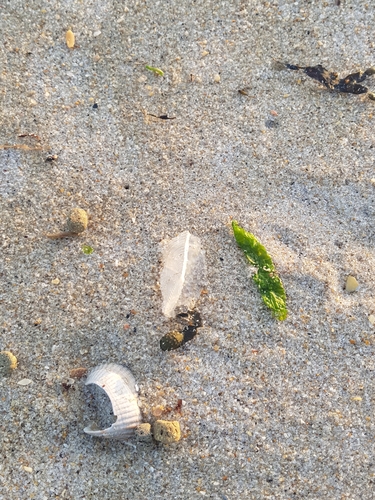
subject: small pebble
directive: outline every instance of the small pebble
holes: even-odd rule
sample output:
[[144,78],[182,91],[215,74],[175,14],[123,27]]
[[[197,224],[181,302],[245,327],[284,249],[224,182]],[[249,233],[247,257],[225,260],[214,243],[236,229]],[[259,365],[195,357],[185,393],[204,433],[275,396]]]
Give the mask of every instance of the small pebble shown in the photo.
[[375,315],[370,315],[368,318],[368,319],[371,324],[371,325],[375,326]]
[[164,411],[166,409],[163,406],[159,405],[157,406],[152,408],[151,412],[154,417],[160,417]]
[[170,444],[179,441],[181,437],[180,426],[179,421],[173,421],[157,420],[153,425],[153,431],[154,439],[164,444]]
[[85,210],[78,208],[74,208],[71,212],[68,218],[66,226],[68,231],[74,233],[80,233],[86,230],[88,223],[88,216]]
[[81,367],[77,368],[75,368],[70,370],[69,374],[71,378],[79,379],[83,377],[87,374],[87,368]]
[[58,156],[56,155],[48,155],[45,160],[47,163],[47,161],[50,162],[54,161],[58,159]]
[[6,376],[10,374],[12,370],[16,368],[17,366],[17,359],[11,352],[7,351],[1,351],[0,354],[0,377]]
[[33,469],[32,468],[27,466],[23,466],[23,468],[26,472],[31,473],[33,472]]
[[151,442],[152,440],[151,425],[148,423],[142,423],[135,428],[135,433],[136,437],[139,441],[146,442]]
[[33,381],[30,379],[24,378],[17,382],[18,385],[25,386],[31,384]]
[[73,32],[69,29],[66,33],[66,41],[67,47],[71,49],[74,48],[75,42],[75,36]]
[[214,82],[216,83],[220,83],[221,78],[219,74],[215,74],[214,77]]
[[356,291],[359,285],[359,284],[355,277],[349,275],[347,278],[345,290],[348,292],[352,292]]
[[51,282],[51,284],[57,285],[61,283],[60,282],[59,278],[55,278],[57,279],[53,279]]

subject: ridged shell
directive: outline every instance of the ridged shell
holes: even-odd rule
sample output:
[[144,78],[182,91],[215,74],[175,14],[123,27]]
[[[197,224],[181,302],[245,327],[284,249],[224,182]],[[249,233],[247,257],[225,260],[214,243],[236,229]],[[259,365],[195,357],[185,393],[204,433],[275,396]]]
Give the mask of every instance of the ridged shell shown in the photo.
[[142,421],[141,413],[137,402],[138,390],[134,377],[128,368],[115,364],[107,364],[96,367],[89,375],[85,385],[95,384],[104,390],[110,399],[112,404],[113,412],[117,419],[109,428],[100,431],[94,424],[84,428],[84,432],[93,436],[117,439],[127,439],[133,434],[134,430]]

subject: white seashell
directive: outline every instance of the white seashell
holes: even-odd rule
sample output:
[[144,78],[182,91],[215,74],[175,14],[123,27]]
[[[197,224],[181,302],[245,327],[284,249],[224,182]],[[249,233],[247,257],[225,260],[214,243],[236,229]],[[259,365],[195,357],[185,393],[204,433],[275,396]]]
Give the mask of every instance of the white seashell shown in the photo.
[[89,374],[85,385],[95,384],[104,390],[110,399],[112,404],[113,412],[117,419],[108,429],[100,430],[94,423],[84,429],[84,432],[93,436],[117,439],[126,439],[132,435],[135,429],[142,421],[141,413],[138,404],[138,388],[132,374],[128,368],[115,364],[108,364],[98,366]]
[[192,309],[200,294],[203,284],[205,273],[205,257],[201,245],[200,239],[185,230],[176,237],[169,241],[163,253],[163,268],[161,272],[160,281],[161,292],[163,297],[163,303],[162,310],[165,316],[172,317],[176,307],[180,307],[188,309]]
[[25,386],[31,384],[33,381],[30,379],[24,378],[17,382],[18,385]]

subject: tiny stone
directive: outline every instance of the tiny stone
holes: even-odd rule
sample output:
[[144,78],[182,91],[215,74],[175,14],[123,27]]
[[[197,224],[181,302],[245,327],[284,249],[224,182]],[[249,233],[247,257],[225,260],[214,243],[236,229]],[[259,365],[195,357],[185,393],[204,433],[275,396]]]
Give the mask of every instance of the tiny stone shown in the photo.
[[157,420],[153,426],[153,432],[155,440],[156,440],[164,444],[168,444],[173,443],[179,441],[181,437],[180,426],[179,421],[173,421]]
[[73,32],[69,29],[66,33],[66,43],[68,48],[74,48],[75,42],[75,36]]
[[31,473],[33,472],[33,469],[32,468],[27,466],[23,466],[23,468],[26,472]]
[[47,161],[49,162],[54,161],[58,159],[58,155],[48,155],[45,160],[47,163]]
[[346,285],[346,287],[345,288],[347,292],[352,292],[356,291],[359,285],[355,277],[349,275],[347,278]]
[[373,325],[374,327],[375,323],[375,315],[370,315],[368,318],[368,319],[372,326]]
[[138,440],[144,442],[151,442],[152,440],[151,425],[148,423],[144,423],[139,425],[135,428],[135,435]]
[[10,374],[12,370],[16,368],[17,366],[17,359],[11,352],[7,351],[3,351],[1,352],[0,353],[0,377],[6,376]]
[[33,381],[30,379],[24,378],[17,382],[18,385],[25,386],[31,384]]
[[100,35],[101,33],[101,32],[99,29],[97,32],[96,30],[93,34],[94,37],[96,37]]
[[160,417],[162,414],[164,410],[164,407],[160,405],[155,407],[151,410],[153,416],[156,417]]
[[75,368],[70,370],[69,374],[71,378],[74,378],[79,379],[86,375],[88,370],[86,369],[88,368],[80,367],[79,368]]
[[221,78],[219,74],[215,74],[214,77],[214,82],[216,83],[220,83]]
[[82,209],[78,208],[74,208],[71,212],[68,218],[66,226],[68,231],[75,233],[80,233],[84,231],[87,227],[88,223],[88,217],[86,211]]
[[53,279],[51,282],[51,284],[58,285],[60,282],[59,278],[55,278],[57,279]]

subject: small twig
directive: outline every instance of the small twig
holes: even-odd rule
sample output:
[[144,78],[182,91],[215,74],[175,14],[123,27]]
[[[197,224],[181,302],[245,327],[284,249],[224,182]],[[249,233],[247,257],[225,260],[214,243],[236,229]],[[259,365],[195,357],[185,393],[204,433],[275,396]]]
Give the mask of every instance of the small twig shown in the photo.
[[20,134],[17,136],[21,138],[26,137],[30,137],[35,139],[39,141],[41,141],[41,139],[38,135],[31,133],[23,133],[25,134]]
[[248,92],[249,89],[247,88],[242,88],[244,89],[239,89],[238,92],[242,95],[248,96],[249,97],[254,98],[255,96],[250,95]]
[[158,116],[153,114],[149,114],[149,113],[146,115],[151,116],[159,119],[168,120],[172,120],[177,118],[175,117],[168,117],[168,115],[162,115]]
[[6,150],[11,149],[17,149],[31,151],[39,151],[45,149],[47,149],[40,146],[30,147],[30,146],[22,144],[17,144],[13,145],[0,145],[0,149]]

